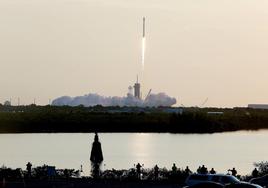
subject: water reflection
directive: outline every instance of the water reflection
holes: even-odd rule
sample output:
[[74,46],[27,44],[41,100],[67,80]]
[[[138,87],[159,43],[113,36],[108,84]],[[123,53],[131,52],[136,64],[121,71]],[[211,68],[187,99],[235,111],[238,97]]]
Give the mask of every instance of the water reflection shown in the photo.
[[[99,136],[103,151],[105,168],[127,169],[132,167],[139,162],[145,165],[145,168],[151,168],[157,164],[160,167],[166,167],[170,169],[174,162],[178,168],[184,168],[188,165],[194,172],[200,165],[205,164],[210,170],[213,166],[217,172],[226,173],[228,169],[235,167],[240,174],[250,173],[253,169],[253,162],[265,161],[268,155],[268,151],[264,149],[268,143],[268,131],[260,131],[258,132],[239,132],[215,134],[206,134],[202,135],[194,134],[185,135],[181,134],[157,134],[143,133],[99,134]],[[82,164],[86,175],[88,175],[90,170],[90,153],[92,141],[94,138],[94,134],[0,134],[0,149],[1,147],[0,163],[13,168],[17,167],[26,168],[26,164],[29,160],[34,166],[46,164],[54,165],[58,168],[72,168],[79,169]]]
[[131,143],[130,147],[132,148],[132,152],[131,152],[134,158],[137,160],[136,163],[138,162],[142,164],[148,164],[149,162],[149,154],[150,154],[152,149],[151,148],[150,146],[151,138],[152,135],[146,133],[142,133],[140,134],[135,134],[132,136]]

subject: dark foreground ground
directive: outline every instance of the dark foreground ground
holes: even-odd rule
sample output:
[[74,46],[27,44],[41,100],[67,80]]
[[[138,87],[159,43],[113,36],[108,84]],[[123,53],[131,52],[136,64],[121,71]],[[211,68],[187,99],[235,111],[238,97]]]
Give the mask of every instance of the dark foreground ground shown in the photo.
[[[137,188],[135,187],[144,188],[181,188],[185,185],[185,181],[189,175],[195,173],[187,168],[184,170],[175,168],[175,166],[170,170],[163,168],[159,168],[156,172],[155,168],[149,169],[141,169],[141,177],[138,176],[137,169],[133,168],[129,169],[119,170],[114,169],[110,170],[101,171],[98,177],[93,178],[94,176],[81,177],[80,174],[81,171],[72,169],[57,169],[53,166],[42,165],[32,168],[25,170],[19,168],[13,169],[5,167],[0,168],[0,187],[18,188],[25,187],[31,188],[35,187],[46,188],[44,187],[53,188],[67,188],[71,187],[98,188]],[[253,178],[266,177],[268,173],[268,161],[262,162],[254,163],[255,169],[247,175],[243,176],[236,174],[236,177],[241,181],[247,182]],[[196,173],[206,174],[209,173],[205,166],[198,170]],[[263,182],[262,184],[266,185],[267,183]]]
[[[24,187],[29,188],[37,187],[42,188],[163,188],[177,188],[181,187],[180,185],[173,183],[158,182],[138,181],[134,182],[118,181],[111,180],[93,181],[78,179],[79,180],[59,181],[44,181],[40,180],[36,181],[14,182],[6,182],[4,186],[4,187],[9,188],[20,188]],[[3,183],[1,186],[0,187],[3,187]]]
[[249,130],[268,129],[268,110],[261,110],[246,108],[235,108],[231,109],[213,108],[170,108],[166,107],[152,108],[124,107],[104,107],[100,106],[90,107],[85,107],[81,106],[75,107],[64,106],[60,107],[50,106],[38,106],[34,105],[26,106],[6,106],[0,105],[0,133],[49,133],[53,132],[57,133],[72,132],[144,132],[148,132],[191,133],[208,133],[243,130]]

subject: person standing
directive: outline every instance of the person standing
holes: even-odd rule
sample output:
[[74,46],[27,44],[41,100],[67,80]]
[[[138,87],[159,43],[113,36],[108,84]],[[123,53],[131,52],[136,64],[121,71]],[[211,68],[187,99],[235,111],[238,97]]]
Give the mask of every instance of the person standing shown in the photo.
[[210,174],[216,174],[216,172],[213,167],[210,171]]
[[252,176],[255,178],[258,177],[259,173],[259,172],[256,167],[252,172]]
[[174,162],[172,168],[172,172],[174,175],[177,171],[177,168],[175,163]]
[[[187,175],[189,175],[193,172],[188,168],[190,167],[186,166],[185,173]],[[200,168],[200,167],[199,166],[199,168]],[[199,173],[199,172],[198,171],[198,173]]]
[[31,176],[32,165],[29,161],[26,165],[27,175],[29,179]]
[[136,166],[136,171],[138,180],[139,179],[141,179],[141,167],[142,167],[140,163],[139,162]]
[[233,169],[231,170],[230,169],[227,171],[231,171],[231,172],[233,176],[236,176],[237,175],[237,171],[233,166]]
[[156,164],[154,168],[154,179],[157,180],[159,175],[159,168]]
[[200,170],[200,173],[203,174],[207,174],[208,172],[207,168],[203,165],[202,166]]

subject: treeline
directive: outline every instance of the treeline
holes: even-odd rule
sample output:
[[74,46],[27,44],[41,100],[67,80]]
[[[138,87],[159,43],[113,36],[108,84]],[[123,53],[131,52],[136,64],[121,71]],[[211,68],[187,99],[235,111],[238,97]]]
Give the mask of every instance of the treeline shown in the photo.
[[209,133],[242,130],[255,130],[268,128],[268,110],[261,110],[245,108],[224,109],[214,108],[184,108],[179,110],[180,113],[172,113],[172,109],[163,107],[155,108],[121,107],[104,107],[100,106],[90,107],[85,107],[81,106],[75,107],[64,106],[60,107],[52,106],[38,106],[34,105],[26,106],[6,106],[0,105],[0,133],[24,133],[55,132],[159,132],[182,133]]

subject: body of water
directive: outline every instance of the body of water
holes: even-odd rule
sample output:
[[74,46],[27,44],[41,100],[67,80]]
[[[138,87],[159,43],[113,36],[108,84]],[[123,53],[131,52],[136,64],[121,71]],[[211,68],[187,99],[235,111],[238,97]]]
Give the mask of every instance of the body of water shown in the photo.
[[[102,146],[104,158],[103,169],[125,169],[132,168],[138,162],[144,164],[144,168],[151,168],[156,164],[160,167],[167,167],[169,170],[174,162],[178,168],[184,168],[188,165],[193,172],[202,164],[206,165],[208,169],[215,168],[217,172],[226,173],[228,169],[236,167],[239,174],[244,175],[250,173],[254,169],[253,163],[268,160],[268,151],[266,147],[268,144],[268,131],[264,130],[260,131],[249,132],[243,131],[226,133],[206,134],[199,134],[137,133],[100,133],[99,136]],[[14,168],[19,167],[25,169],[28,160],[35,166],[46,164],[56,166],[56,168],[71,168],[80,169],[80,165],[83,165],[84,175],[89,175],[90,169],[90,156],[91,146],[94,139],[94,134],[84,133],[62,133],[58,134],[0,134],[0,164]]]

